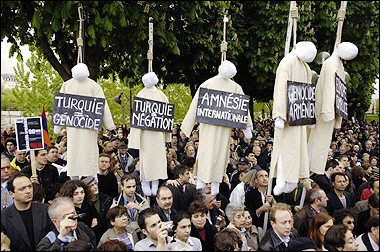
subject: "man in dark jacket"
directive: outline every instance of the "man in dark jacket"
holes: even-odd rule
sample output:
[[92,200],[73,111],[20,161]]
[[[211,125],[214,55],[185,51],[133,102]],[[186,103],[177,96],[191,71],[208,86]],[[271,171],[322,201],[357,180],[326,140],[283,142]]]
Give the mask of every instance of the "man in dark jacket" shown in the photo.
[[173,195],[171,190],[166,186],[160,186],[157,192],[156,200],[157,204],[154,204],[153,209],[157,211],[160,217],[162,222],[172,221],[173,219],[173,215],[177,212],[173,207],[172,209],[173,201]]
[[284,251],[288,247],[291,242],[299,237],[297,230],[293,228],[293,217],[290,206],[286,204],[282,203],[278,203],[273,205],[270,212],[269,217],[272,228],[268,230],[262,239],[259,244],[258,251]]
[[84,241],[89,244],[94,248],[96,247],[96,239],[95,234],[86,224],[77,221],[77,217],[75,209],[74,204],[70,198],[66,197],[59,197],[53,200],[49,208],[49,216],[55,227],[54,231],[50,231],[45,237],[43,237],[40,241],[37,246],[37,251],[46,251],[50,250],[54,246],[61,248],[58,250],[63,250],[64,246],[76,240],[80,240]]
[[41,203],[32,203],[33,195],[33,188],[32,183],[26,175],[22,173],[17,173],[8,180],[7,188],[10,194],[14,199],[14,203],[1,212],[1,232],[8,236],[11,241],[10,247],[11,251],[35,251],[38,243],[49,231],[53,229],[53,226],[48,215],[48,205]]
[[334,173],[331,178],[333,187],[333,191],[327,194],[328,200],[329,198],[326,209],[331,216],[333,215],[334,211],[343,208],[347,208],[354,207],[355,203],[354,196],[353,194],[345,190],[346,187],[348,183],[344,173],[337,172],[339,173]]

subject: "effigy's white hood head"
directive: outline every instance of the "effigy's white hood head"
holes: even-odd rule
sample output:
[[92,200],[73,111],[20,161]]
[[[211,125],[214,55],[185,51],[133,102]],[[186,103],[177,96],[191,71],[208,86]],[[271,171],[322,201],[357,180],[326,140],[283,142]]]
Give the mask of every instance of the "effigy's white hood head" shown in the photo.
[[153,72],[148,72],[150,73],[145,74],[142,78],[143,83],[146,88],[150,88],[157,84],[159,80],[158,79],[157,75]]
[[358,47],[354,44],[350,42],[343,42],[338,45],[337,52],[340,58],[344,60],[351,60],[355,58],[357,56],[358,52]]
[[231,62],[227,60],[224,60],[220,66],[219,65],[218,72],[218,76],[223,78],[228,79],[232,78],[236,75],[237,71],[236,66]]
[[317,50],[314,44],[315,43],[313,43],[309,41],[301,41],[297,43],[295,47],[295,51],[296,55],[300,60],[308,63],[313,61],[316,56],[317,52]]
[[77,80],[83,80],[89,77],[90,74],[88,69],[87,65],[83,63],[79,63],[71,69],[72,73],[72,77]]

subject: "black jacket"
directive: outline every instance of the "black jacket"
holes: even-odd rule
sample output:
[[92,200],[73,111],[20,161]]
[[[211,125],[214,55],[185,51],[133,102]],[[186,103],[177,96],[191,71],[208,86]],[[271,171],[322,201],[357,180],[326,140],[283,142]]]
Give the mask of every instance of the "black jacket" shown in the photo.
[[118,196],[118,184],[116,176],[112,172],[108,172],[107,175],[103,175],[97,174],[98,180],[98,187],[101,192],[108,195],[113,198],[119,197]]
[[185,187],[185,192],[183,192],[183,186],[181,185],[177,186],[167,185],[168,188],[172,191],[173,197],[173,203],[172,208],[176,210],[177,211],[184,210],[182,211],[187,211],[190,204],[193,200],[194,195],[196,190],[195,185],[189,183],[184,185],[186,188]]
[[[106,219],[106,214],[107,212],[110,208],[113,202],[111,197],[99,191],[99,207],[100,213],[96,210],[95,212],[98,223],[93,229],[95,233],[97,240],[97,245],[102,236],[108,229],[108,223]],[[94,202],[90,204],[96,209],[94,203]]]
[[[339,198],[336,194],[334,190],[327,194],[328,200],[326,209],[331,216],[332,216],[335,210],[338,210],[343,208],[343,206]],[[351,208],[354,207],[355,203],[354,196],[352,193],[345,191],[343,192],[346,199],[347,207],[347,208]]]
[[332,186],[328,177],[324,174],[319,174],[321,175],[315,174],[311,176],[311,178],[314,182],[318,184],[321,189],[327,194],[333,190]]
[[[158,212],[158,216],[159,215],[162,222],[166,222],[170,220],[167,219],[167,217],[163,211],[158,205],[159,204],[155,203],[152,208]],[[172,221],[173,219],[174,214],[177,212],[174,208],[170,208],[171,212],[170,217]]]
[[[258,247],[258,251],[285,251],[286,247],[285,245],[279,238],[273,229],[274,228],[270,228],[266,233],[260,242]],[[292,228],[290,236],[290,240],[289,244],[294,240],[300,237],[299,236],[298,231],[293,228]]]
[[252,211],[252,222],[255,226],[263,228],[264,221],[264,217],[265,213],[264,212],[258,217],[256,214],[256,210],[262,206],[263,204],[261,196],[261,194],[257,188],[256,187],[248,191],[245,195],[245,206]]
[[206,220],[206,223],[204,227],[205,229],[205,241],[202,239],[196,227],[191,222],[191,232],[190,236],[193,237],[198,238],[201,242],[202,247],[202,251],[214,251],[214,237],[217,232],[217,229]]
[[[1,231],[7,235],[11,241],[10,247],[11,251],[35,251],[36,247],[32,247],[26,228],[22,219],[19,213],[14,204],[12,205],[1,211]],[[50,231],[53,230],[54,226],[49,217],[47,212],[48,206],[47,204],[39,203],[32,203],[31,208],[33,219],[34,240],[34,244],[37,245],[42,238]]]

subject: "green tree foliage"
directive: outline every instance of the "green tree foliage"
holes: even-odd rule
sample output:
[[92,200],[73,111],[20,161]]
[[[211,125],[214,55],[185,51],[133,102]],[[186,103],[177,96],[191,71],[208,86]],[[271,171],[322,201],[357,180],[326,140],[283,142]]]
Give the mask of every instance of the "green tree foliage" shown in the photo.
[[[153,69],[165,83],[183,83],[189,86],[193,96],[200,83],[217,74],[217,68],[220,63],[220,47],[223,37],[223,15],[228,15],[227,39],[228,45],[227,58],[236,64],[238,73],[235,79],[243,88],[245,93],[259,101],[268,101],[272,99],[275,74],[279,61],[283,58],[290,1],[50,1],[1,1],[1,35],[2,41],[6,36],[13,45],[10,54],[20,51],[18,45],[35,44],[65,81],[71,77],[70,69],[76,64],[77,52],[76,39],[79,33],[78,16],[78,7],[81,2],[84,6],[85,18],[84,34],[85,44],[85,62],[89,67],[92,79],[96,80],[101,77],[118,76],[130,88],[137,84],[147,69],[146,53],[148,49],[148,17],[154,17],[154,54]],[[359,47],[359,54],[354,60],[345,62],[345,68],[351,77],[348,87],[349,110],[351,115],[362,117],[369,106],[373,89],[372,85],[379,74],[379,1],[349,1],[343,27],[342,41],[351,41]],[[297,41],[308,40],[315,43],[319,52],[324,51],[332,53],[337,31],[336,15],[340,6],[340,1],[298,1],[299,16],[297,31]],[[319,74],[321,66],[313,62],[308,65]]]

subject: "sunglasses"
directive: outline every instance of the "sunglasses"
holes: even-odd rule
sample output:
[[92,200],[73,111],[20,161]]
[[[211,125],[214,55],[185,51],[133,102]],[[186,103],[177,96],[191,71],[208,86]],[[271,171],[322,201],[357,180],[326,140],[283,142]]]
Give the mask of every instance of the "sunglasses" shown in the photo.
[[348,225],[355,224],[355,221],[347,221],[347,223]]

